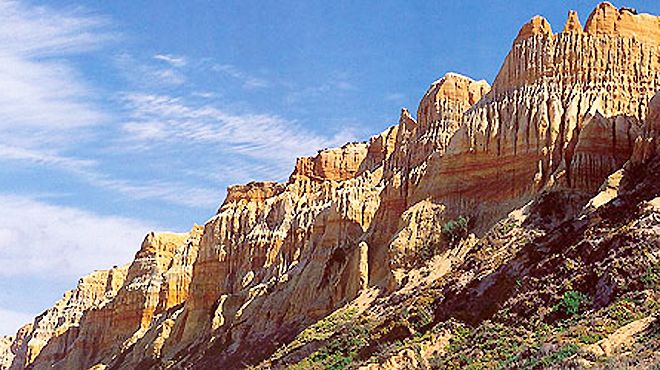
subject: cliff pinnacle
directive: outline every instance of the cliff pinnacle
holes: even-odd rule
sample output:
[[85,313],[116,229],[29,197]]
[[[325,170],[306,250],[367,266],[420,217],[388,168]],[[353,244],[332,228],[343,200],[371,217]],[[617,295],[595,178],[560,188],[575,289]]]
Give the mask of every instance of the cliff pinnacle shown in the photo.
[[570,11],[569,11],[567,20],[563,29],[562,33],[582,33],[583,29],[580,23],[577,12],[572,10]]
[[514,42],[532,37],[538,35],[546,35],[544,36],[552,35],[552,30],[551,26],[547,20],[543,16],[535,16],[521,28]]

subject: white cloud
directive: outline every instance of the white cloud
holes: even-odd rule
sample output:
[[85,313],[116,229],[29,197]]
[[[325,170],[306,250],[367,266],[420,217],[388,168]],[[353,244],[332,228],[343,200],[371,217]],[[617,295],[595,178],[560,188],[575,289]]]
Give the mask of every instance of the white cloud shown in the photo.
[[89,98],[93,90],[83,82],[64,57],[88,51],[99,46],[115,36],[104,31],[106,24],[104,19],[76,11],[58,11],[44,7],[31,7],[22,2],[12,1],[0,1],[0,86],[0,130],[10,130],[15,133],[19,129],[32,130],[37,129],[54,131],[79,127],[98,123],[107,119],[106,115],[91,103]]
[[[197,176],[212,181],[233,182],[266,174],[279,178],[288,175],[296,156],[313,153],[318,148],[340,145],[355,138],[350,131],[341,131],[333,136],[312,132],[297,123],[272,114],[236,112],[218,104],[214,94],[195,89],[181,99],[153,92],[163,88],[185,88],[189,83],[190,65],[200,66],[206,71],[214,70],[238,81],[246,90],[271,86],[269,81],[254,76],[230,64],[215,64],[211,61],[191,60],[185,56],[161,53],[149,56],[147,63],[125,52],[116,58],[116,63],[141,92],[123,95],[119,103],[125,106],[127,115],[119,125],[95,126],[99,123],[118,122],[119,112],[104,112],[95,104],[100,98],[69,59],[103,46],[117,35],[108,32],[109,22],[105,19],[76,9],[56,10],[52,8],[32,6],[22,2],[0,0],[0,86],[0,161],[32,164],[60,169],[95,187],[126,195],[134,199],[157,199],[189,207],[208,207],[219,202],[222,196],[217,190],[191,185],[187,178],[172,178],[172,171],[164,174],[150,168],[150,176],[148,180],[123,179],[117,172],[103,172],[108,168],[118,167],[107,159],[119,160],[139,150],[144,157],[130,163],[136,167],[148,163],[146,157],[158,155],[159,163],[165,161],[183,163],[182,156],[199,153],[202,146],[207,154],[203,160],[210,163],[210,158],[221,158],[220,176]],[[353,89],[342,76],[330,85],[339,90]],[[185,163],[185,167],[171,168],[182,172],[202,173],[192,164],[196,159]]]
[[55,153],[51,153],[23,148],[14,146],[4,145],[0,143],[0,159],[18,161],[26,161],[36,164],[53,166],[73,171],[74,170],[81,170],[92,166],[97,162],[90,160],[83,160],[59,155]]
[[8,277],[22,275],[32,276],[77,277],[87,274],[96,269],[104,269],[131,261],[133,256],[147,232],[154,230],[154,226],[136,219],[100,215],[75,208],[48,204],[28,197],[0,194],[1,209],[0,218],[0,276]]
[[223,73],[229,76],[242,82],[244,89],[251,90],[269,87],[270,83],[264,79],[255,77],[249,74],[242,71],[235,66],[230,64],[218,64],[211,67],[212,70]]
[[98,32],[107,25],[107,21],[103,17],[82,13],[80,9],[65,11],[61,11],[46,7],[29,6],[24,2],[4,0],[0,2],[0,34],[3,38],[0,47],[0,55],[19,55],[26,58],[37,57],[48,57],[56,55],[64,55],[88,50],[98,47],[101,42],[116,38],[111,32]]
[[[258,159],[273,161],[286,161],[319,148],[342,144],[353,139],[353,135],[348,131],[343,131],[330,138],[309,132],[295,123],[275,115],[247,113],[243,114],[233,114],[211,105],[194,106],[186,103],[183,99],[161,95],[132,93],[124,96],[124,101],[133,119],[122,126],[127,136],[127,140],[142,142],[145,149],[166,142],[175,142],[181,145],[194,145],[198,143],[219,144],[222,152],[245,155]],[[213,150],[213,146],[209,145],[209,150]]]
[[167,63],[174,67],[182,67],[186,65],[187,64],[187,60],[185,57],[166,54],[158,54],[154,56],[154,59],[162,61]]
[[171,203],[189,207],[206,208],[213,207],[217,204],[219,195],[215,190],[192,186],[188,184],[158,180],[140,183],[111,177],[100,172],[96,169],[97,161],[79,159],[74,157],[69,157],[47,152],[3,145],[0,142],[0,160],[17,161],[60,169],[77,177],[90,185],[120,193],[135,199],[159,199]]
[[186,75],[179,68],[185,66],[187,62],[185,58],[181,57],[174,57],[167,55],[157,55],[153,58],[165,62],[169,65],[165,67],[151,63],[142,62],[132,55],[127,53],[122,53],[115,58],[115,63],[120,72],[125,75],[127,81],[133,84],[143,87],[179,86],[183,84],[187,81]]
[[78,173],[84,180],[94,186],[114,191],[128,196],[134,199],[157,199],[166,201],[170,203],[189,207],[202,208],[211,208],[217,205],[221,196],[216,190],[192,186],[186,183],[164,181],[162,180],[138,183],[121,179],[116,179],[106,175],[91,171],[82,171]]
[[11,336],[15,335],[18,329],[24,325],[33,321],[35,315],[30,313],[20,312],[0,308],[0,335],[4,335]]

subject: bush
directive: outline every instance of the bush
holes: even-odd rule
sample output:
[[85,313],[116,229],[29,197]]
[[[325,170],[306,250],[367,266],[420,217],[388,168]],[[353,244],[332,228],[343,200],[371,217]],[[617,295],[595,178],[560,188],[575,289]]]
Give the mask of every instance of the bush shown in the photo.
[[445,238],[447,238],[450,247],[456,246],[461,240],[466,238],[468,234],[468,227],[469,219],[463,216],[460,216],[454,220],[451,220],[445,223],[442,227],[442,233]]
[[657,287],[658,283],[660,283],[660,264],[656,264],[648,267],[645,273],[641,276],[641,281],[647,289],[653,289]]
[[588,298],[586,295],[578,291],[571,290],[564,293],[563,297],[559,304],[555,307],[558,309],[562,309],[568,316],[572,316],[577,315],[580,311],[582,305]]

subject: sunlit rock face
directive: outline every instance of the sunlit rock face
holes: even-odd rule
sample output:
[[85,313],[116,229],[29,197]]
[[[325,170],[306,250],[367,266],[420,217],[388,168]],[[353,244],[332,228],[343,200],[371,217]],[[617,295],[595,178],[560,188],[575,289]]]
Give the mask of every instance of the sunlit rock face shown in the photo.
[[12,345],[15,339],[14,337],[8,336],[2,336],[0,339],[0,368],[5,369],[9,368],[15,356],[12,350]]
[[34,322],[20,329],[14,342],[12,351],[14,356],[10,362],[8,368],[15,369],[21,369],[34,363],[37,358],[46,362],[53,362],[62,354],[69,350],[80,322],[85,312],[91,309],[103,306],[112,300],[123,283],[127,270],[127,266],[98,271],[80,279],[76,288],[65,293],[62,299],[56,302],[54,306],[35,318]]
[[355,177],[360,170],[368,152],[368,143],[349,143],[340,148],[320,150],[316,156],[298,158],[294,171],[291,175],[291,180],[300,179],[326,180],[343,181]]
[[148,329],[154,317],[187,299],[188,288],[202,228],[196,225],[190,233],[177,234],[169,233],[148,234],[130,266],[95,272],[81,279],[76,289],[69,292],[49,310],[38,316],[30,327],[18,333],[11,369],[35,368],[79,368],[88,367],[108,358],[130,345]]
[[[447,222],[463,215],[476,235],[547,188],[592,194],[634,154],[633,160],[643,161],[658,152],[659,98],[650,99],[660,87],[660,18],[605,4],[598,5],[582,29],[577,14],[571,11],[561,33],[554,33],[545,18],[535,17],[522,27],[492,86],[452,72],[433,83],[422,97],[415,117],[404,107],[397,124],[363,143],[351,143],[299,159],[287,182],[257,182],[229,187],[219,211],[202,227],[197,225],[187,234],[148,234],[130,267],[92,274],[69,295],[13,338],[10,346],[15,369],[31,364],[36,368],[182,368],[231,368],[233,363],[256,364],[307,326],[359,296],[368,287],[379,287],[385,295],[402,282],[394,276],[424,262],[429,250],[442,254],[450,249],[441,227]],[[0,344],[0,354],[8,350]]]
[[227,188],[227,195],[223,204],[238,202],[242,201],[247,202],[263,202],[267,199],[272,197],[282,192],[285,188],[284,184],[282,184],[275,182],[252,182],[245,185],[234,185]]
[[648,102],[660,86],[659,66],[660,24],[657,17],[643,14],[637,15],[626,9],[619,10],[604,2],[594,10],[582,32],[575,12],[570,13],[563,32],[554,34],[545,18],[536,17],[523,26],[495,80],[492,90],[463,116],[460,130],[451,138],[446,154],[432,158],[415,200],[431,196],[455,211],[482,207],[493,213],[501,205],[516,199],[524,200],[545,187],[558,186],[591,192],[598,188],[606,176],[618,168],[630,157],[646,113]]

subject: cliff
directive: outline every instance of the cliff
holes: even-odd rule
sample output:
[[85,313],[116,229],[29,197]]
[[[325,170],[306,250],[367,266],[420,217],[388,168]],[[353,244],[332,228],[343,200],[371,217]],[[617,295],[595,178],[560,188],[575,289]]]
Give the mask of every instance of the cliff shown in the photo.
[[[416,120],[404,107],[398,123],[364,143],[352,143],[299,159],[286,183],[258,182],[230,187],[219,211],[203,226],[184,234],[148,234],[130,267],[91,274],[54,306],[0,347],[0,354],[9,351],[11,368],[242,368],[250,365],[265,368],[343,368],[349,364],[371,368],[467,367],[446,350],[451,347],[468,354],[467,332],[478,345],[484,330],[494,337],[516,338],[511,333],[491,332],[491,325],[519,330],[530,338],[529,327],[561,321],[559,296],[579,288],[594,300],[587,317],[599,320],[617,299],[642,292],[639,277],[659,259],[658,171],[655,165],[660,118],[660,18],[602,2],[592,13],[582,29],[576,13],[571,11],[561,33],[554,33],[546,19],[536,16],[521,28],[492,86],[452,72],[433,83],[420,100]],[[531,360],[542,363],[543,355],[531,349],[523,353],[511,352],[511,368]],[[487,368],[506,359],[484,357],[491,349],[478,347]],[[545,329],[560,344],[570,343],[556,331]],[[640,306],[637,311],[652,315],[652,306]],[[545,310],[558,303],[556,314]]]

